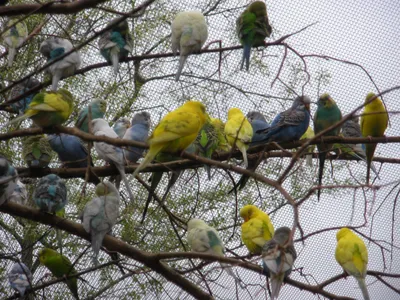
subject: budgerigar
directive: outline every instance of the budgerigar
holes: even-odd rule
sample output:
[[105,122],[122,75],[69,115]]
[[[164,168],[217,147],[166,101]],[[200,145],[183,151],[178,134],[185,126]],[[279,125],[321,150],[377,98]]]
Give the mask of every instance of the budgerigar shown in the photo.
[[9,283],[12,289],[13,289],[19,293],[21,299],[25,294],[26,290],[30,288],[32,286],[33,282],[33,277],[31,272],[27,266],[24,263],[20,262],[15,262],[12,267],[9,273],[8,272],[8,277]]
[[56,92],[43,92],[36,95],[32,100],[27,109],[23,115],[13,119],[7,124],[2,127],[4,127],[24,120],[28,118],[32,120],[34,124],[42,128],[55,126],[63,124],[68,119],[71,114],[73,110],[74,100],[72,94],[68,90],[60,89]]
[[247,154],[247,150],[251,141],[252,141],[253,133],[252,127],[250,123],[239,108],[231,108],[228,112],[228,119],[225,125],[224,131],[227,138],[229,144],[233,147],[237,147],[243,155],[244,165],[247,169],[248,165]]
[[[145,142],[147,139],[149,134],[149,130],[151,123],[151,115],[147,112],[143,111],[134,115],[132,119],[130,128],[127,129],[123,137],[123,139],[140,142]],[[129,146],[124,151],[125,158],[128,163],[135,163],[143,156],[144,148],[133,147]]]
[[[33,78],[28,78],[21,83],[12,88],[10,95],[9,100],[14,99],[24,94],[31,89],[35,88],[36,86],[40,85],[40,83],[37,79]],[[23,115],[34,97],[39,92],[35,92],[30,94],[25,96],[25,97],[18,101],[10,104],[10,106],[13,111],[14,112],[18,114]]]
[[195,101],[187,101],[177,109],[167,114],[156,127],[147,141],[149,145],[149,150],[140,165],[138,166],[133,174],[135,176],[153,160],[159,152],[178,154],[187,148],[196,138],[199,132],[207,120],[207,116],[205,107],[201,102]]
[[[187,239],[192,251],[204,253],[211,254],[223,257],[225,254],[225,250],[224,245],[216,229],[206,224],[203,220],[197,219],[190,219],[187,225]],[[243,287],[242,281],[236,276],[231,268],[228,264],[224,263],[220,263],[221,267],[231,276],[232,276],[239,285]]]
[[291,229],[287,227],[279,227],[275,232],[273,238],[263,245],[262,256],[263,271],[271,280],[271,300],[277,299],[284,279],[288,277],[292,270],[294,262],[297,256],[297,254],[293,244],[293,240],[290,238],[291,234]]
[[[388,125],[388,114],[382,100],[377,97],[374,93],[370,93],[366,96],[365,103],[374,98],[371,102],[365,105],[363,113],[361,117],[361,131],[363,137],[380,137],[384,136],[385,131]],[[367,184],[369,184],[370,172],[372,161],[377,144],[372,144],[370,143],[365,146],[366,147],[367,169],[367,179],[366,177]]]
[[[335,124],[339,122],[342,118],[342,114],[336,103],[329,94],[323,94],[319,99],[317,103],[318,107],[316,112],[314,116],[314,127],[315,135]],[[328,152],[332,150],[333,144],[322,143],[317,146],[319,153],[319,170],[318,183],[320,187],[322,184],[322,180],[324,168],[325,160]],[[339,126],[327,132],[322,136],[338,136],[341,128]],[[321,189],[318,189],[318,200],[320,199]]]
[[337,261],[341,266],[345,272],[354,277],[357,281],[362,292],[364,300],[368,300],[370,299],[365,281],[367,269],[368,259],[368,252],[366,247],[362,239],[358,237],[355,233],[348,228],[344,227],[337,232],[336,237],[337,241],[337,245],[335,253],[335,257]]
[[11,18],[6,22],[4,27],[9,28],[3,33],[2,37],[4,44],[8,51],[8,67],[11,67],[18,48],[22,45],[28,36],[28,30],[26,25],[23,21],[19,21],[18,18]]
[[249,66],[251,50],[252,47],[256,47],[264,45],[265,38],[270,36],[272,29],[269,23],[266,7],[265,3],[261,1],[253,1],[239,17],[236,22],[236,31],[241,44],[243,45],[243,53],[241,65],[241,70],[246,62],[246,70],[249,70]]
[[[114,74],[117,75],[119,70],[119,62],[127,57],[133,48],[133,41],[129,31],[129,27],[128,22],[124,20],[110,30],[107,31],[101,35],[98,44],[100,51],[101,55],[106,59],[108,63],[112,64],[114,70]],[[117,19],[112,19],[108,25],[116,20]]]
[[262,211],[254,205],[247,205],[240,209],[240,216],[244,219],[244,223],[241,226],[242,231],[241,238],[243,242],[252,254],[261,254],[262,248],[266,242],[270,240],[274,233],[274,228],[267,213]]
[[218,145],[217,150],[225,152],[229,152],[231,149],[231,147],[228,142],[224,131],[225,125],[220,119],[216,118],[211,118],[211,123],[214,127],[217,133],[218,137]]
[[37,135],[35,136],[30,136],[23,138],[22,143],[22,157],[27,165],[31,168],[47,168],[52,158],[52,149],[45,135]]
[[178,50],[180,54],[179,67],[176,75],[175,80],[178,81],[188,56],[193,53],[199,52],[206,41],[208,36],[208,28],[203,14],[198,11],[184,11],[177,14],[171,25],[172,34],[171,35],[172,50],[175,56]]
[[83,131],[87,133],[89,133],[88,126],[89,114],[88,116],[89,111],[89,107],[90,107],[91,113],[91,119],[93,120],[99,118],[104,118],[105,113],[107,108],[107,104],[106,100],[100,99],[102,100],[94,100],[87,106],[82,109],[79,113],[78,118],[75,124],[76,127]]
[[60,60],[53,63],[51,62],[57,58],[71,51],[74,47],[70,41],[66,39],[56,37],[52,37],[47,39],[41,43],[39,51],[46,57],[48,64],[52,63],[46,69],[46,72],[52,76],[52,90],[55,91],[57,90],[58,83],[63,77],[72,76],[79,67],[81,63],[81,57],[79,52],[75,51]]
[[8,200],[22,205],[25,205],[28,199],[28,195],[25,184],[23,184],[18,178],[13,192]]
[[[65,256],[61,254],[56,251],[49,248],[43,248],[39,253],[39,259],[41,264],[47,267],[56,278],[62,278],[65,276],[69,276],[77,274],[76,270],[74,269],[72,264],[70,260]],[[77,280],[77,276],[70,278],[66,280],[66,284],[76,299],[79,299]]]
[[38,183],[33,195],[33,199],[36,204],[40,209],[42,211],[55,214],[58,211],[62,210],[68,202],[67,194],[67,190],[66,186],[64,182],[58,175],[54,174],[50,174],[41,178]]
[[94,253],[93,257],[93,261],[96,267],[99,263],[97,258],[105,235],[109,232],[116,223],[119,215],[119,204],[120,200],[118,191],[114,185],[108,181],[104,181],[96,186],[96,193],[97,197],[88,202],[85,207],[83,213],[83,227],[91,236],[91,240],[92,248]]
[[[130,188],[130,185],[125,173],[125,161],[123,152],[122,148],[109,144],[102,142],[94,142],[94,146],[100,158],[101,158],[108,162],[113,164],[118,170],[129,194],[130,198],[133,203],[134,197],[132,192]],[[105,120],[100,118],[92,120],[92,124],[93,134],[97,136],[106,136],[112,138],[118,138],[118,136]]]
[[131,125],[130,121],[126,118],[119,118],[114,124],[112,128],[118,136],[118,137],[122,139],[125,134],[127,130]]
[[[309,145],[307,149],[306,153],[310,153],[306,155],[306,162],[308,166],[312,168],[313,167],[312,158],[312,154],[314,151],[316,146],[314,145]],[[312,128],[309,126],[306,131],[301,137],[300,140],[306,139],[310,139],[314,137],[315,135],[315,134]]]
[[0,154],[0,205],[1,205],[9,199],[12,195],[14,191],[17,186],[18,179],[18,175],[17,171],[11,163],[7,159],[7,158]]

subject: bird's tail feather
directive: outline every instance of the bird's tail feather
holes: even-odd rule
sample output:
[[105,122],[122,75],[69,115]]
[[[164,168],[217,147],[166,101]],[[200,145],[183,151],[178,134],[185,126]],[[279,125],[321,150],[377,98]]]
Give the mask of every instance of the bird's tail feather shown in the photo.
[[152,175],[151,184],[149,193],[142,216],[141,224],[143,224],[144,221],[147,213],[147,211],[153,197],[153,194],[151,193],[154,193],[163,175],[163,172],[153,172]]
[[54,91],[56,91],[58,86],[58,82],[60,81],[62,76],[61,72],[57,70],[53,75],[52,78],[52,88],[50,88]]
[[175,79],[177,81],[179,81],[180,76],[186,61],[187,60],[187,56],[182,56],[181,54],[179,61],[179,65],[177,73]]
[[233,278],[239,285],[243,290],[245,287],[245,286],[240,278],[236,276],[232,269],[228,264],[220,263],[221,267],[225,270],[227,274]]
[[306,157],[306,164],[311,168],[313,167],[312,156],[312,154],[307,154]]
[[129,195],[130,199],[133,204],[134,201],[134,197],[130,187],[129,182],[126,176],[124,166],[122,165],[117,165],[117,168],[120,174],[122,179],[124,182]]
[[282,285],[283,279],[283,273],[281,276],[277,276],[273,278],[271,278],[271,300],[278,299],[279,293]]
[[358,283],[363,295],[364,300],[370,300],[369,294],[365,283],[365,279],[363,278],[357,278]]
[[246,69],[248,72],[249,68],[250,59],[251,49],[251,45],[246,45],[246,43],[243,47],[243,53],[241,65],[241,71],[243,68],[245,62],[246,65]]
[[110,57],[113,67],[115,76],[117,76],[119,69],[119,54],[114,52],[112,53],[111,53]]
[[[322,152],[320,152],[319,155],[319,165],[320,163],[318,178],[318,185],[321,186],[322,186],[322,180],[324,168],[324,165],[326,157],[326,153]],[[318,189],[318,200],[319,202],[321,191],[321,189]]]
[[134,178],[137,174],[138,176],[139,171],[143,169],[149,164],[153,161],[157,154],[160,152],[164,145],[153,145],[146,155],[144,159],[136,169],[133,174]]
[[211,166],[206,164],[205,163],[204,167],[206,171],[208,176],[208,180],[211,180]]
[[62,255],[62,245],[63,247],[62,240],[62,235],[61,231],[62,230],[56,229],[56,237],[58,245],[59,250]]
[[244,163],[244,167],[246,168],[248,167],[247,150],[245,144],[241,143],[243,142],[237,141],[236,144],[238,148],[241,152],[243,157]]
[[16,49],[14,48],[9,48],[8,51],[8,67],[11,67],[13,63],[15,55],[16,55]]

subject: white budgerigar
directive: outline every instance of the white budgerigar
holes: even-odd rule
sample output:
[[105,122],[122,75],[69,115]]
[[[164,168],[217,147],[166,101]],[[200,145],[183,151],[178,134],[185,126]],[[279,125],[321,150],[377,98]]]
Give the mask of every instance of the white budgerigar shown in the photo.
[[25,292],[32,284],[33,277],[31,272],[27,266],[24,263],[20,262],[15,262],[12,267],[9,273],[8,274],[8,278],[10,286],[15,290],[18,291],[21,299],[25,294]]
[[41,43],[40,47],[40,51],[47,59],[47,63],[52,63],[46,70],[52,77],[52,90],[57,91],[58,82],[62,79],[60,78],[73,75],[79,67],[81,63],[81,57],[79,52],[75,51],[60,60],[53,63],[51,62],[54,60],[68,52],[70,52],[74,47],[70,41],[65,39],[56,37],[54,37],[47,39]]
[[8,161],[6,157],[0,155],[0,205],[9,200],[15,189],[17,185],[18,175],[17,171],[16,170],[12,164]]
[[92,249],[94,253],[93,258],[94,265],[98,265],[99,263],[97,258],[105,235],[109,232],[116,223],[119,215],[119,204],[120,200],[118,191],[114,185],[108,181],[104,181],[96,186],[96,193],[97,197],[88,202],[85,207],[83,213],[83,227],[91,236]]
[[[206,224],[203,220],[199,219],[191,219],[188,223],[188,234],[187,239],[192,251],[206,253],[220,256],[224,256],[225,248],[224,250],[224,245],[216,229]],[[231,276],[232,276],[239,285],[243,288],[244,286],[241,280],[234,273],[230,266],[224,263],[220,263],[222,268]]]
[[[109,144],[102,142],[94,142],[94,146],[100,158],[104,159],[106,161],[115,165],[119,172],[125,184],[127,190],[129,194],[131,201],[135,200],[125,173],[125,161],[123,152],[122,148]],[[93,120],[92,121],[92,131],[94,135],[99,136],[106,136],[112,138],[118,138],[117,134],[109,125],[104,119],[98,118]]]
[[208,28],[203,14],[198,11],[185,11],[177,14],[171,25],[172,37],[171,35],[172,46],[172,50],[175,56],[179,49],[180,54],[179,67],[175,79],[178,81],[187,58],[191,53],[199,52],[206,41],[208,36]]
[[26,186],[17,178],[16,185],[13,192],[8,200],[22,205],[25,205],[27,201],[28,197]]

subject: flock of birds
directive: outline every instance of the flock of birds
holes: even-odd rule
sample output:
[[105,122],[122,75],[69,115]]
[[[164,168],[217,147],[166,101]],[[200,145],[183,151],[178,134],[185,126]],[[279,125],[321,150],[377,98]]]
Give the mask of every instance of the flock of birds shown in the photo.
[[[75,127],[86,133],[147,143],[150,148],[134,172],[134,177],[153,161],[166,162],[180,159],[180,154],[185,151],[210,159],[215,152],[228,152],[235,148],[242,152],[244,167],[255,172],[258,162],[247,160],[247,149],[251,146],[275,142],[280,143],[312,138],[314,133],[310,126],[310,97],[300,96],[295,98],[290,108],[279,113],[270,125],[260,112],[252,111],[245,115],[239,108],[230,108],[226,124],[220,120],[209,116],[204,105],[197,101],[188,101],[175,110],[165,115],[149,136],[151,116],[147,111],[134,114],[132,121],[122,118],[112,127],[103,119],[107,107],[106,100],[95,100],[80,111]],[[74,99],[67,89],[57,89],[59,80],[74,73],[81,64],[80,56],[69,40],[53,37],[41,43],[40,50],[50,64],[46,70],[52,77],[52,90],[38,93],[29,93],[31,89],[40,84],[38,80],[31,78],[14,87],[11,92],[10,99],[24,95],[22,99],[9,104],[10,110],[20,115],[2,127],[20,122],[28,118],[32,120],[34,126],[45,128],[62,125],[72,115]],[[119,184],[123,181],[132,202],[134,197],[124,170],[127,164],[137,163],[144,153],[144,147],[119,147],[103,142],[93,142],[99,157],[119,169],[120,178],[115,178],[115,184],[108,181],[96,182],[96,197],[86,204],[82,216],[82,223],[85,230],[91,234],[94,265],[99,264],[97,258],[105,235],[111,231],[119,216]],[[271,280],[272,299],[277,299],[283,279],[290,275],[296,256],[291,228],[281,227],[275,231],[268,215],[253,205],[248,205],[239,210],[244,222],[242,226],[242,240],[252,254],[261,254],[264,272]],[[23,158],[30,168],[47,167],[52,157],[52,151],[56,152],[60,161],[68,168],[88,168],[88,153],[85,142],[75,136],[61,133],[23,138]],[[171,26],[172,34],[172,51],[180,53],[179,67],[176,77],[178,81],[188,55],[200,50],[207,38],[207,27],[204,16],[200,12],[188,11],[178,13]],[[347,120],[343,125],[326,132],[323,136],[366,137],[379,137],[384,135],[388,121],[387,112],[381,100],[372,93],[366,96],[364,112],[361,117],[361,127],[356,118]],[[242,68],[249,69],[251,47],[263,46],[265,38],[271,34],[265,3],[255,0],[237,19],[237,33],[243,48]],[[358,280],[365,300],[369,298],[365,285],[366,270],[368,255],[364,242],[348,228],[342,228],[337,234],[336,259],[343,269]],[[33,194],[34,203],[44,212],[62,215],[68,200],[66,185],[60,177],[54,174],[50,174],[40,179]],[[130,36],[128,22],[119,23],[100,37],[99,46],[101,54],[114,68],[114,72],[118,73],[119,63],[127,57],[132,50],[132,40]],[[220,256],[224,256],[224,245],[216,230],[198,218],[188,221],[188,241],[193,251],[210,253]],[[7,201],[14,201],[25,205],[27,198],[26,186],[19,180],[16,168],[2,155],[0,161],[0,205]],[[318,145],[320,166],[319,171],[319,183],[321,187],[325,158],[330,151],[338,151],[367,161],[367,183],[369,183],[370,169],[376,172],[372,162],[376,144],[359,145],[322,143]],[[342,112],[329,94],[323,94],[317,102],[318,107],[314,117],[314,129],[316,134],[334,125],[342,119]],[[39,260],[58,278],[76,273],[69,259],[53,249],[45,248],[39,251]],[[10,66],[18,49],[26,39],[28,32],[24,23],[9,19],[3,40],[8,48]],[[15,262],[9,274],[9,284],[23,296],[26,290],[32,286],[33,277],[28,267],[21,262]],[[164,172],[153,172],[151,180],[151,188],[141,222]],[[77,277],[65,280],[75,298],[79,299]],[[180,175],[181,171],[174,171],[169,181],[163,200]],[[245,187],[249,176],[243,176],[231,191]],[[225,263],[222,267],[243,287],[243,283]],[[210,165],[205,165],[210,180]],[[59,241],[60,251],[63,244]],[[69,55],[60,57],[71,51]]]

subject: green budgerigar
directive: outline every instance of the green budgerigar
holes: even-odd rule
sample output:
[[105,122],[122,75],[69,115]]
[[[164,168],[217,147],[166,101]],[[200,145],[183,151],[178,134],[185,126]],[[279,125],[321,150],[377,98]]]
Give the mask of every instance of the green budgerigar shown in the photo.
[[[63,278],[64,276],[68,276],[72,275],[77,274],[76,270],[74,269],[72,264],[70,260],[56,251],[49,248],[43,248],[39,253],[39,257],[40,263],[48,268],[55,277],[59,278]],[[76,299],[79,299],[78,290],[77,277],[73,277],[66,280],[67,285]]]
[[18,18],[11,18],[4,24],[8,29],[4,32],[2,36],[3,42],[8,51],[8,67],[11,67],[18,49],[23,44],[26,39],[28,35],[28,30],[26,25],[23,21],[19,21]]
[[217,150],[225,152],[229,152],[231,149],[231,147],[228,142],[224,132],[225,125],[220,119],[216,118],[211,118],[211,123],[214,127],[217,133],[218,137],[218,145]]
[[266,7],[265,3],[261,1],[253,1],[239,17],[236,22],[236,31],[241,44],[243,45],[243,53],[241,65],[241,70],[246,62],[246,70],[249,71],[250,56],[252,47],[256,47],[264,45],[265,38],[270,36],[272,29],[269,23]]
[[23,139],[22,144],[22,156],[24,160],[28,167],[35,168],[47,168],[52,158],[52,149],[47,139],[44,135],[38,135],[36,136],[30,136]]
[[[317,103],[318,107],[316,112],[314,116],[314,125],[315,135],[326,129],[339,122],[342,118],[342,114],[339,108],[336,103],[329,94],[323,94],[319,99]],[[332,150],[333,144],[322,143],[317,146],[319,153],[319,173],[318,182],[319,186],[323,185],[322,184],[322,180],[325,160],[327,153]],[[325,133],[323,136],[338,136],[340,132],[341,127],[339,126]],[[318,193],[318,199],[319,201],[321,191],[319,188]]]
[[79,113],[78,118],[75,124],[76,127],[83,131],[87,133],[89,133],[88,127],[89,113],[89,108],[90,106],[91,114],[91,119],[93,120],[99,118],[103,118],[105,114],[107,108],[107,104],[106,100],[101,99],[97,99],[92,101],[89,105],[83,108]]

